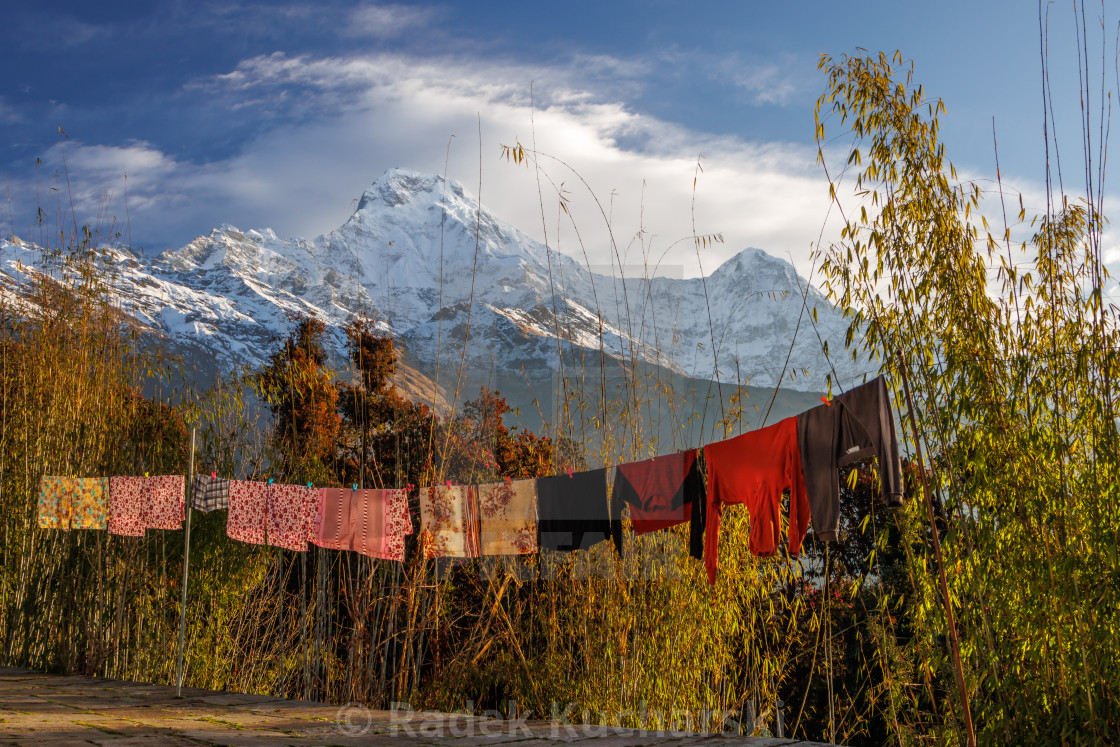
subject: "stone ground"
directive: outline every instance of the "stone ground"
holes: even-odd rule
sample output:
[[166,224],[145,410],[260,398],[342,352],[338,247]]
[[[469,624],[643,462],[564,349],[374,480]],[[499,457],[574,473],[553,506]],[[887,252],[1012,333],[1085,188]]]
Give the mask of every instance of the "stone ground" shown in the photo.
[[601,747],[631,745],[718,745],[741,744],[757,747],[818,744],[794,740],[655,732],[532,721],[505,721],[440,713],[371,711],[359,706],[348,708],[319,703],[185,688],[177,698],[174,687],[80,676],[60,676],[0,667],[0,744],[68,745],[81,744],[124,746],[129,745],[488,745],[516,743],[520,747],[558,743],[591,744]]

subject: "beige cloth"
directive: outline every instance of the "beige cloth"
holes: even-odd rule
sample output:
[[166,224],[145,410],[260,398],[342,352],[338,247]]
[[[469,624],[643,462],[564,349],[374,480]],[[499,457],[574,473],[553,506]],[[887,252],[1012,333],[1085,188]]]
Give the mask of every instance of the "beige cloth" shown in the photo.
[[538,521],[536,480],[529,480],[505,481],[477,486],[478,495],[480,528],[480,549],[482,555],[520,555],[536,553],[538,549]]
[[420,489],[421,528],[421,544],[425,558],[450,557],[472,558],[479,556],[479,537],[476,488],[472,486],[451,486],[441,485]]

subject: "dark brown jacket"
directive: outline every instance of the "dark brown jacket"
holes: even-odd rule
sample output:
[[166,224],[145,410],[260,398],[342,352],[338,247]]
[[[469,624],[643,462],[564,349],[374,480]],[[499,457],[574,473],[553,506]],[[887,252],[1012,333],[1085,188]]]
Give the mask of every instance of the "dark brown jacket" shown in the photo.
[[835,397],[829,405],[818,406],[797,416],[798,441],[814,532],[823,541],[835,541],[839,517],[839,468],[869,456],[878,457],[882,498],[891,506],[901,505],[903,500],[902,475],[894,418],[884,377],[879,377]]

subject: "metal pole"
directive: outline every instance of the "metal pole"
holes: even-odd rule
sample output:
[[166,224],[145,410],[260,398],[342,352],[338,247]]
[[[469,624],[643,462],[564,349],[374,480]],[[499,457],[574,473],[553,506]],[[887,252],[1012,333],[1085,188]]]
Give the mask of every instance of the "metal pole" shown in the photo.
[[301,564],[301,600],[302,636],[303,670],[302,674],[303,678],[302,699],[309,700],[308,632],[307,574],[306,570],[307,550],[300,552]]
[[189,557],[191,522],[192,492],[195,461],[196,441],[196,429],[192,428],[188,478],[187,476],[185,504],[186,522],[184,541],[183,573],[181,591],[180,620],[177,669],[177,697],[181,697],[181,692],[183,677],[183,667],[185,636],[185,623],[188,579],[189,569]]
[[905,360],[900,349],[898,353],[899,365],[914,442],[923,496],[929,522],[946,616],[950,649],[963,708],[968,747],[976,747],[976,740],[961,657],[958,637],[938,531],[927,479],[922,450],[909,386]]

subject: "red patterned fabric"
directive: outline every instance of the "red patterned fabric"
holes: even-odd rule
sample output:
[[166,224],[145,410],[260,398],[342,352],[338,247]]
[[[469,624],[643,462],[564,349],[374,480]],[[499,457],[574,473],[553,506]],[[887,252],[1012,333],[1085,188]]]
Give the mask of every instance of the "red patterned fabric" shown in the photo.
[[251,544],[265,544],[266,506],[266,498],[269,487],[266,483],[257,481],[231,480],[229,506],[227,517],[227,536],[232,539]]
[[181,475],[164,475],[149,477],[109,477],[109,505],[108,532],[123,536],[143,536],[147,529],[177,530],[182,528],[185,501],[184,494],[185,478]]
[[162,475],[145,478],[145,487],[147,494],[147,527],[153,529],[176,530],[181,529],[184,517],[185,495],[185,479],[183,475]]
[[143,536],[147,527],[143,497],[144,477],[110,477],[108,528],[109,533],[124,536]]
[[267,530],[267,544],[295,551],[306,551],[310,525],[310,515],[320,495],[315,489],[299,485],[273,484],[267,495],[266,511],[268,519]]
[[265,544],[295,551],[305,551],[311,530],[311,523],[320,492],[307,486],[274,484],[252,481],[231,480],[229,506],[227,518],[227,536],[238,541],[254,544]]
[[381,552],[373,556],[383,559],[404,562],[404,537],[413,533],[413,526],[409,513],[407,491],[402,489],[385,490],[387,503],[386,510],[383,541]]

